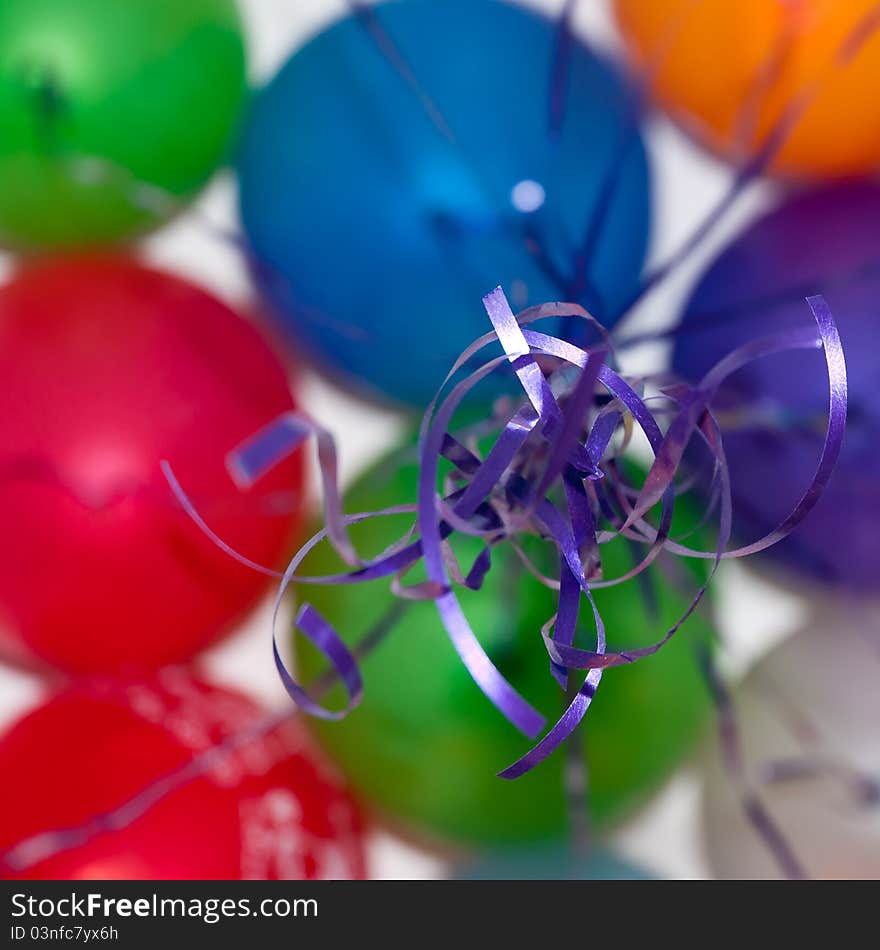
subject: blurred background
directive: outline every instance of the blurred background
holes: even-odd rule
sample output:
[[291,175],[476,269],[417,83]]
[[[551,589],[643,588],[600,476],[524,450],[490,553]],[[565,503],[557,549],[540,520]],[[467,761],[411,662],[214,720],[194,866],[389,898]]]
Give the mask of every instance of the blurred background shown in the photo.
[[[773,653],[770,671],[791,678],[791,669],[799,668],[798,678],[791,681],[795,699],[803,698],[799,684],[809,682],[816,670],[838,670],[827,677],[820,677],[817,689],[823,694],[810,705],[813,712],[830,727],[832,709],[841,721],[836,724],[830,747],[858,762],[871,759],[876,773],[876,715],[871,728],[867,696],[873,691],[875,681],[867,678],[876,662],[876,646],[856,634],[857,647],[841,646],[844,627],[874,628],[876,614],[871,598],[873,579],[867,578],[859,592],[857,607],[847,594],[838,595],[828,585],[816,584],[813,573],[780,567],[775,561],[724,562],[713,582],[715,619],[721,636],[716,659],[726,681],[736,683]],[[735,801],[730,801],[723,770],[717,764],[717,750],[709,752],[714,747],[714,717],[708,708],[673,762],[651,781],[651,792],[619,819],[601,828],[602,847],[639,870],[639,873],[670,879],[777,874],[776,866],[759,841],[751,846],[743,842],[755,835],[741,817]],[[177,185],[165,184],[155,195],[145,194],[146,207],[167,219],[138,239],[136,252],[139,259],[166,274],[183,278],[249,319],[261,310],[254,284],[261,282],[250,270],[236,236],[242,234],[239,181],[229,164],[222,165],[207,179],[207,157],[204,178],[208,180],[192,201],[168,214],[160,207]],[[643,136],[650,180],[650,223],[645,222],[647,271],[666,259],[687,240],[714,209],[730,187],[733,175],[732,165],[717,145],[705,147],[683,121],[673,121],[662,109],[651,110],[643,121]],[[322,363],[313,343],[300,349],[287,331],[273,325],[260,330],[268,345],[284,353],[298,405],[335,436],[338,448],[342,484],[348,486],[412,432],[412,415],[385,402],[362,398],[362,393],[353,391],[345,374],[351,369],[343,365],[343,376],[318,372],[312,365]],[[200,638],[193,632],[192,653],[201,648],[198,663],[207,681],[243,694],[266,708],[284,709],[290,701],[280,681],[271,656],[271,615],[275,589],[236,587],[245,583],[236,578],[237,564],[229,577],[218,582],[229,594],[229,602],[216,609],[236,619],[232,630],[218,642],[213,628],[227,627],[210,619],[199,621],[211,626],[212,632]],[[200,313],[193,325],[201,340],[216,340],[218,364],[225,373],[223,359],[232,363],[237,352],[242,370],[233,369],[225,376],[226,382],[240,392],[262,378],[265,390],[260,397],[247,400],[247,412],[234,404],[234,399],[220,392],[212,369],[195,383],[207,400],[217,401],[201,415],[205,431],[215,431],[226,419],[236,438],[227,438],[229,448],[287,408],[285,394],[270,392],[275,383],[269,380],[276,366],[263,354],[265,344],[214,329],[223,325],[224,313],[212,313],[213,303],[187,300],[186,293],[144,283],[144,294],[167,300],[167,307],[179,306],[181,313]],[[701,274],[723,249],[774,205],[788,188],[778,177],[767,176],[752,185],[703,242],[697,251],[659,287],[636,306],[625,320],[626,335],[657,335],[677,324]],[[837,787],[826,793],[807,791],[798,783],[811,781],[808,777],[782,782],[783,789],[772,803],[792,839],[801,840],[816,831],[816,814],[824,816],[818,823],[823,824],[829,814],[840,825],[824,848],[842,851],[836,866],[822,867],[813,872],[840,876],[873,876],[880,870],[880,818],[875,807],[849,815],[850,800],[840,801]],[[258,89],[274,77],[291,55],[332,23],[350,14],[350,4],[333,0],[238,0],[246,53],[246,82],[251,89]],[[393,819],[371,820],[369,803],[365,838],[367,875],[378,878],[442,878],[456,872],[469,849],[453,836],[435,835],[436,828],[424,835],[417,822],[404,822],[403,828]],[[288,142],[280,135],[278,140],[250,141],[244,145],[239,170],[249,190],[245,213],[253,218],[248,228],[253,246],[270,258],[273,240],[287,240],[284,223],[272,219],[272,175],[275,173],[276,159],[288,155]],[[63,673],[50,674],[33,663],[34,657],[23,657],[10,650],[14,662],[0,666],[0,723],[6,729],[45,701],[50,684],[53,689],[63,683]],[[200,509],[213,528],[235,547],[237,540],[246,552],[261,552],[262,559],[277,561],[285,542],[248,535],[234,511],[224,523],[225,513],[219,512],[219,523],[210,517],[219,482],[206,475],[203,482],[197,462],[182,461],[178,473],[197,504],[201,497],[208,505]],[[572,5],[572,29],[577,38],[621,67],[629,60],[611,2],[584,0]],[[8,748],[2,761],[15,771],[6,771],[7,780],[19,786],[21,796],[32,797],[36,773],[28,765],[27,748],[35,756],[34,743],[43,742],[39,755],[53,759],[53,732],[49,721],[44,732],[22,741],[25,751]],[[99,270],[90,279],[99,290],[93,302],[82,307],[116,307],[122,315],[132,306],[126,303],[125,292],[141,278]],[[667,338],[648,342],[628,350],[621,357],[624,370],[634,375],[664,367],[671,355],[672,343]],[[172,586],[163,592],[161,570],[149,578],[157,613],[154,617],[146,605],[141,612],[144,626],[161,627],[161,607],[172,605],[185,614],[186,587]],[[327,161],[327,171],[344,176],[347,168],[356,167],[358,156],[340,154],[345,138],[334,144],[331,135],[324,151],[316,145],[313,155],[296,153],[304,168],[314,169],[316,162]],[[305,504],[298,503],[299,539],[305,536],[305,526],[317,517],[319,473],[310,447],[307,453]],[[94,671],[73,644],[61,645],[50,665],[74,675],[76,682],[87,682],[93,672],[106,672],[106,664],[98,662]],[[325,281],[345,285],[353,299],[358,297],[359,267],[340,249],[339,259],[326,263]],[[117,602],[113,604],[111,627],[121,642],[136,635],[139,619],[131,615],[132,604],[120,586]],[[765,723],[776,713],[768,712],[763,720],[758,707],[767,702],[766,691],[748,703],[749,714],[741,724],[747,741],[749,734],[772,746]],[[349,65],[342,70],[342,81],[354,86],[365,111],[374,107],[368,104],[376,66],[362,63],[363,71]],[[28,255],[43,239],[38,229],[15,223],[30,220],[26,211],[16,218],[14,208],[8,214],[0,207],[1,231],[23,234]],[[44,574],[38,571],[29,596],[41,600],[51,598],[53,588],[64,583],[59,566],[47,558]],[[71,316],[76,309],[74,279],[63,274],[37,272],[35,279],[41,293],[55,280],[59,299],[71,301]],[[310,108],[302,107],[304,129],[314,128],[321,115],[333,116],[327,90],[317,83]],[[5,848],[21,839],[54,826],[41,827],[38,815],[27,828],[12,827],[14,814],[9,807],[2,810],[5,824],[2,841]],[[264,504],[277,501],[285,490],[295,490],[300,477],[296,464],[277,474],[277,480],[265,488]],[[311,864],[308,873],[334,876],[334,868],[344,875],[363,873],[359,858],[348,854],[335,866],[329,860],[322,868]],[[326,219],[316,215],[305,230],[304,241],[313,240],[318,249],[325,232],[332,232],[332,208],[328,206]],[[133,748],[121,739],[103,752],[102,772],[114,771],[113,747],[121,762],[126,762]],[[562,0],[534,0],[522,4],[556,19],[568,7]],[[70,619],[78,600],[73,592],[65,595],[65,607],[50,622],[56,631],[77,621]],[[252,134],[257,136],[259,124],[271,120],[268,118],[272,108],[284,113],[284,103],[259,104],[254,111]],[[15,576],[15,590],[25,591],[21,565],[11,564],[17,558],[15,541],[11,545],[4,570]],[[202,98],[185,119],[190,124],[204,111],[206,122],[222,124],[222,116],[206,115],[211,109]],[[101,728],[106,720],[96,712],[94,722],[85,717],[78,740],[88,746],[89,729]],[[11,251],[2,255],[2,280],[11,280],[19,256]],[[126,368],[124,347],[108,358],[120,361],[120,377],[137,373],[137,357]],[[86,337],[65,342],[68,366],[70,353],[87,352],[92,344]],[[90,817],[82,802],[70,814],[56,813],[56,824]],[[181,183],[187,175],[193,180],[180,186],[180,195],[193,193],[199,170],[181,171]],[[303,60],[306,79],[301,75],[291,103],[306,95],[308,68],[317,68]],[[310,793],[325,802],[336,790],[337,778],[328,779],[333,792],[320,792],[321,775],[314,781],[318,783]],[[23,385],[22,393],[44,393],[42,398],[58,398],[51,385],[47,389]],[[294,104],[288,117],[290,135],[307,134],[296,127],[299,114]],[[66,216],[62,211],[60,191],[54,199],[54,212],[69,221],[77,212],[72,204]],[[489,21],[480,26],[486,43],[501,42],[501,34],[493,34]],[[117,874],[108,855],[89,867]],[[698,57],[692,65],[692,82],[697,84],[706,70]],[[451,21],[436,33],[438,45],[446,28],[453,29],[458,3],[448,8]],[[763,36],[760,18],[750,21],[745,36]],[[222,455],[220,435],[208,437],[205,444]],[[784,651],[801,644],[799,657],[774,653],[785,642]],[[533,840],[527,847],[539,857],[545,844]],[[63,757],[69,768],[77,769],[77,757],[72,752]],[[820,843],[805,843],[807,857],[822,849]],[[840,691],[828,698],[829,679],[839,682]],[[56,370],[48,357],[43,372],[54,379]],[[217,822],[225,820],[219,803],[216,813],[205,806],[205,814],[215,814]],[[401,352],[396,358],[405,362],[410,344],[400,343]],[[273,820],[284,826],[284,808],[273,813]],[[68,551],[65,563],[76,563],[75,545]],[[344,743],[336,750],[344,765],[348,754]],[[176,364],[169,373],[187,373],[186,363]],[[12,346],[0,327],[0,348]],[[174,662],[187,659],[187,649],[169,658]],[[852,775],[867,783],[862,771],[852,765]],[[164,101],[164,109],[183,107],[172,99]],[[13,304],[0,304],[0,322]],[[339,201],[345,201],[346,184],[338,185]],[[67,778],[56,776],[55,785],[63,791]],[[42,331],[35,317],[35,334],[50,333],[49,324]],[[501,762],[485,762],[486,772],[491,773]],[[448,54],[447,66],[452,69],[457,58],[454,52]],[[129,399],[123,385],[113,399]],[[3,412],[21,413],[21,404],[11,405]],[[172,873],[187,874],[186,867],[171,865]],[[829,544],[846,546],[845,538],[828,539]],[[211,4],[204,4],[204,19],[211,20]],[[278,198],[279,217],[284,216],[285,199]],[[326,752],[334,754],[334,740],[326,740]],[[520,199],[528,204],[532,193],[520,191]],[[97,797],[107,807],[106,786]],[[62,514],[56,523],[59,530],[67,530]],[[44,658],[54,645],[35,650]],[[155,330],[145,329],[143,339],[149,342]],[[830,655],[828,640],[840,634]],[[318,208],[320,186],[311,194]],[[0,93],[0,108],[12,99]],[[774,687],[769,691],[778,698],[785,691]],[[735,860],[729,856],[738,849],[746,852]],[[238,714],[225,717],[224,722],[238,722]],[[132,396],[132,413],[137,411],[138,398]],[[181,430],[176,437],[186,444],[187,435]],[[236,98],[233,81],[226,95]],[[74,876],[85,874],[81,867],[70,872]],[[674,11],[666,13],[666,23],[672,22]],[[144,438],[156,438],[153,426]],[[86,3],[84,16],[95,13]],[[197,876],[211,873],[200,866]],[[477,323],[475,336],[486,329]],[[16,354],[9,356],[10,363],[20,361]],[[100,554],[92,569],[100,570]],[[354,778],[354,794],[358,795],[358,779]],[[152,866],[154,877],[164,869]],[[384,781],[395,782],[395,775],[387,775]],[[626,670],[610,674],[625,678]],[[0,609],[1,622],[9,604]],[[149,542],[138,535],[138,546]],[[711,796],[704,810],[703,795]],[[144,315],[145,327],[154,317]],[[428,73],[437,64],[425,63]],[[412,63],[418,77],[419,60]],[[843,667],[850,664],[850,674],[844,674]],[[370,777],[359,779],[369,787]],[[534,873],[534,869],[523,871],[524,877]],[[509,68],[516,70],[518,61],[511,62]],[[880,553],[867,550],[862,557]],[[843,698],[849,694],[851,710]],[[334,726],[321,727],[321,735]],[[820,177],[837,177],[820,171]],[[11,44],[0,40],[0,49]],[[144,230],[136,223],[131,231]],[[263,291],[272,299],[272,288]],[[715,27],[722,34],[728,26]],[[150,560],[141,546],[143,560]],[[207,602],[202,613],[210,615]],[[51,95],[52,83],[44,87]],[[7,617],[7,627],[16,623]],[[780,750],[767,748],[774,756]],[[188,0],[182,0],[181,8],[187,7]],[[348,357],[339,356],[341,366]],[[638,248],[630,252],[639,258]],[[72,431],[66,422],[64,432]],[[864,646],[864,657],[857,652]],[[375,87],[377,97],[382,84]]]

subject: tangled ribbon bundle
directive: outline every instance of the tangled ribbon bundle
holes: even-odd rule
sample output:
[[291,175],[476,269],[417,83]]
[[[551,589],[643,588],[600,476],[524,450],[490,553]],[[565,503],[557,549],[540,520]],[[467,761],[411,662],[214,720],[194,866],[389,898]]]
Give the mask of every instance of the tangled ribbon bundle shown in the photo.
[[[289,695],[307,714],[339,719],[359,703],[363,690],[358,655],[314,608],[305,603],[296,615],[296,628],[328,658],[331,674],[345,685],[349,703],[341,712],[329,711],[316,700],[321,690],[300,685],[283,661],[275,633],[279,609],[290,584],[351,584],[386,578],[398,599],[432,599],[450,639],[475,681],[500,712],[532,740],[545,731],[545,720],[493,665],[459,605],[455,587],[480,591],[496,546],[507,542],[524,559],[520,539],[529,533],[547,539],[555,550],[559,576],[550,580],[529,564],[539,581],[559,591],[557,610],[540,631],[548,656],[548,672],[562,687],[579,671],[584,680],[561,717],[527,753],[500,774],[512,779],[532,769],[564,742],[584,718],[606,667],[636,662],[662,648],[699,604],[721,560],[755,553],[783,539],[811,511],[830,477],[843,439],[847,402],[846,367],[834,320],[821,296],[807,299],[816,325],[774,335],[754,341],[727,357],[695,387],[663,379],[625,380],[615,369],[611,343],[584,348],[531,328],[542,318],[572,318],[595,324],[577,304],[547,304],[513,315],[501,290],[495,290],[485,300],[493,329],[462,354],[424,417],[418,446],[419,496],[382,511],[344,515],[336,474],[336,448],[329,433],[306,416],[290,413],[269,424],[228,456],[228,469],[238,485],[246,488],[311,436],[316,439],[327,526],[304,545],[283,574],[247,560],[217,537],[176,479],[167,461],[162,468],[177,500],[208,536],[240,562],[279,579],[273,634],[274,660]],[[747,546],[730,549],[733,513],[719,417],[712,413],[713,398],[726,378],[747,363],[786,349],[821,349],[827,365],[830,399],[824,443],[814,476],[790,514],[774,531]],[[593,590],[635,579],[663,553],[707,560],[711,568],[680,618],[649,647],[610,653]],[[283,711],[166,776],[128,802],[73,829],[41,833],[0,857],[20,870],[45,856],[131,822],[171,789],[204,771],[213,760],[283,720]],[[745,157],[719,204],[669,260],[647,273],[621,310],[626,313],[685,260],[768,165],[820,89],[818,82],[790,102],[754,152]],[[713,550],[695,550],[670,534],[675,501],[689,482],[684,450],[698,440],[712,459],[712,484],[705,516],[717,515],[717,542]],[[181,199],[138,181],[106,159],[62,154],[76,180],[111,181],[128,193],[132,204],[166,216]],[[491,420],[452,435],[454,412],[482,380],[512,370],[526,399],[492,414]],[[349,0],[382,53],[422,103],[431,121],[448,137],[446,121],[368,5]],[[371,559],[360,558],[349,537],[348,527],[371,517],[414,515],[413,525],[397,544]],[[612,161],[570,279],[557,281],[560,295],[583,298],[586,263],[602,227],[622,161]],[[555,135],[561,121],[574,0],[567,0],[560,21],[548,106],[548,132]],[[643,432],[654,458],[641,487],[634,487],[618,464],[636,427]],[[642,547],[641,561],[621,577],[602,574],[602,547],[618,537]],[[351,570],[334,576],[312,577],[299,573],[310,550],[328,540]],[[746,809],[792,877],[801,872],[756,799],[749,792]],[[663,50],[633,85],[628,136],[637,134]],[[733,714],[721,682],[711,676],[730,759],[739,759]],[[853,56],[877,29],[876,10],[871,10],[842,46],[835,64]],[[456,534],[479,538],[483,548],[468,571],[461,571],[448,541]],[[199,218],[202,229],[243,254],[255,269],[265,268],[238,234]],[[595,630],[594,650],[574,645],[584,596],[589,604]],[[745,127],[776,60],[768,61],[744,107],[740,122]],[[422,564],[428,580],[408,587],[402,579],[416,564]],[[472,371],[473,357],[500,344],[504,352]],[[485,433],[496,436],[488,453],[479,452]],[[438,492],[441,464],[451,469]]]
[[[658,652],[697,608],[721,560],[757,553],[787,536],[814,506],[831,475],[841,447],[847,411],[846,365],[835,322],[823,297],[806,298],[816,324],[754,340],[728,355],[694,387],[677,381],[626,380],[609,365],[615,354],[607,338],[595,346],[581,347],[530,327],[543,318],[576,318],[597,327],[588,312],[576,304],[546,303],[514,315],[500,287],[483,298],[493,329],[462,353],[423,418],[418,442],[418,498],[381,511],[344,515],[337,483],[335,446],[329,433],[300,413],[286,413],[234,450],[226,462],[239,486],[250,485],[310,436],[316,437],[327,525],[301,548],[282,575],[247,560],[211,533],[166,464],[162,465],[171,487],[190,516],[234,558],[280,579],[275,605],[273,643],[276,666],[289,695],[308,714],[329,719],[342,718],[359,703],[364,688],[356,657],[336,630],[307,602],[299,609],[294,625],[326,658],[347,692],[348,704],[341,711],[326,710],[295,678],[283,661],[277,640],[278,611],[290,584],[352,584],[390,577],[392,593],[406,599],[432,599],[453,646],[480,689],[506,718],[532,740],[545,730],[545,718],[504,678],[484,650],[460,606],[455,586],[479,590],[490,567],[494,547],[505,542],[515,545],[525,534],[538,535],[555,546],[560,577],[542,581],[558,591],[558,607],[540,632],[547,650],[550,674],[564,687],[572,671],[584,672],[583,682],[559,720],[518,760],[499,773],[505,779],[518,778],[539,764],[570,736],[586,714],[606,668],[635,662]],[[829,412],[823,448],[813,479],[787,518],[769,534],[744,546],[729,549],[733,517],[729,478],[720,426],[712,411],[712,399],[729,376],[751,361],[791,349],[821,349],[826,362],[829,384]],[[680,618],[650,646],[616,652],[607,650],[605,625],[593,595],[594,589],[631,580],[651,565],[662,551],[712,562],[709,571]],[[718,532],[715,550],[696,550],[669,536],[685,451],[695,438],[708,449],[713,466],[707,515],[717,512]],[[450,432],[453,415],[477,384],[511,367],[526,399],[508,403],[489,451],[481,458],[475,436]],[[373,559],[361,559],[350,540],[348,526],[367,519],[409,513],[416,519],[400,541]],[[643,432],[654,460],[640,489],[629,485],[618,464],[636,426]],[[637,566],[620,577],[608,578],[602,574],[602,546],[619,536],[647,549]],[[327,576],[309,576],[298,572],[309,552],[327,538],[351,571]],[[456,533],[479,538],[483,547],[467,574],[460,569],[447,539]],[[589,603],[595,627],[595,649],[574,646],[582,598]],[[420,561],[428,580],[406,587],[402,577]],[[472,369],[477,353],[500,343],[503,352]],[[437,491],[442,458],[450,468],[441,491]],[[659,505],[656,527],[647,517]]]

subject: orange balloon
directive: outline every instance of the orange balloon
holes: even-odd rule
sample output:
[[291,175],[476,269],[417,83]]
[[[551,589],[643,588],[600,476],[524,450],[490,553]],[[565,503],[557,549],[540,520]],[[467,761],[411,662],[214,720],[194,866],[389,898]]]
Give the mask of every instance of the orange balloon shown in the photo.
[[740,160],[753,153],[794,102],[804,104],[769,167],[778,174],[795,177],[836,178],[858,176],[880,169],[880,107],[876,95],[880,84],[880,4],[875,0],[615,0],[618,20],[632,54],[639,65],[655,71],[652,82],[658,101],[702,142],[729,159]]

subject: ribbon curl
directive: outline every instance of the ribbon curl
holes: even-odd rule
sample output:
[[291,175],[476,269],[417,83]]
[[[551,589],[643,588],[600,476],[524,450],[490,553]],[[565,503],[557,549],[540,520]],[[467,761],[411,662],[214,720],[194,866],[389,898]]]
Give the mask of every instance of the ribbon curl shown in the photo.
[[[722,360],[695,386],[667,381],[651,396],[651,380],[628,381],[612,368],[613,351],[604,339],[594,347],[581,347],[529,327],[545,317],[575,317],[594,325],[594,319],[579,305],[552,303],[514,315],[500,287],[483,298],[493,328],[461,354],[424,415],[418,438],[418,498],[381,511],[344,515],[336,475],[336,452],[331,435],[301,413],[286,413],[229,454],[226,465],[237,484],[246,488],[311,436],[317,440],[326,526],[302,547],[282,574],[243,558],[218,539],[193,506],[166,462],[162,470],[182,507],[211,538],[246,565],[279,578],[273,624],[273,653],[287,694],[308,714],[339,720],[360,702],[363,686],[356,657],[333,626],[305,602],[294,625],[324,655],[349,696],[345,709],[331,712],[317,702],[287,668],[278,645],[277,615],[290,584],[352,584],[390,577],[390,593],[404,600],[432,600],[453,646],[477,685],[502,714],[535,744],[498,775],[509,780],[529,772],[567,740],[584,719],[606,668],[637,662],[661,650],[696,609],[722,560],[754,554],[786,537],[813,508],[829,480],[841,448],[847,411],[846,363],[833,317],[823,297],[806,298],[816,325],[751,341]],[[785,350],[812,348],[824,354],[829,384],[829,410],[823,449],[813,478],[787,518],[766,537],[729,549],[733,521],[730,482],[721,429],[712,411],[712,401],[725,379],[748,363]],[[520,541],[524,535],[536,535],[556,547],[559,578],[547,578],[530,566],[533,575],[559,594],[557,610],[539,632],[548,653],[549,673],[564,689],[571,671],[583,671],[584,680],[560,718],[545,732],[546,720],[503,676],[482,647],[459,602],[455,587],[479,590],[492,564],[492,549],[506,542],[524,559]],[[592,591],[629,581],[643,573],[662,552],[712,561],[708,573],[678,620],[650,645],[609,653],[604,622]],[[703,520],[717,510],[717,542],[713,550],[694,549],[669,536],[687,448],[695,439],[711,454],[712,495]],[[457,410],[481,381],[505,368],[511,366],[524,398],[519,402],[499,401],[509,407],[494,428],[484,422],[454,434],[452,423]],[[369,559],[357,554],[347,527],[363,520],[405,513],[415,515],[413,524],[392,547]],[[641,430],[654,456],[643,485],[636,490],[623,480],[618,462],[636,428]],[[621,577],[609,578],[602,574],[602,546],[620,537],[647,549],[636,566]],[[352,571],[313,577],[299,571],[310,550],[327,539]],[[459,567],[448,541],[455,534],[478,537],[484,546],[467,574]],[[590,604],[595,632],[595,649],[575,646],[582,597]],[[421,560],[428,580],[407,587],[402,578]],[[500,345],[503,355],[493,355],[473,370],[474,356]],[[476,445],[494,431],[494,440],[483,458]],[[453,471],[438,491],[442,463]]]

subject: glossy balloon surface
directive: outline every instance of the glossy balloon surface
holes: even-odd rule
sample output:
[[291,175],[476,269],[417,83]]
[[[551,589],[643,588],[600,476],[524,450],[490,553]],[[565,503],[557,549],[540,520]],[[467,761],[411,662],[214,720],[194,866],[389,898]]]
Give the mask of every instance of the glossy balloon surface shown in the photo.
[[[733,694],[748,777],[805,876],[817,879],[877,879],[880,874],[880,815],[877,808],[877,751],[880,696],[876,688],[879,665],[876,636],[880,614],[839,602],[822,607],[797,634],[757,664]],[[703,824],[710,865],[718,877],[742,879],[776,878],[785,876],[779,862],[747,819],[722,764],[719,749],[714,745],[706,759]]]
[[[417,88],[407,83],[357,17],[338,22],[297,51],[254,102],[238,162],[243,223],[259,263],[256,274],[280,318],[325,369],[372,396],[425,406],[462,350],[490,328],[480,298],[502,284],[516,309],[550,300],[579,298],[610,324],[636,284],[648,239],[649,189],[644,149],[626,120],[628,94],[623,77],[576,39],[570,49],[560,131],[551,134],[551,105],[557,32],[550,20],[517,5],[491,0],[406,0],[379,5],[375,17],[416,76]],[[586,270],[593,292],[572,284],[578,253],[589,245]],[[614,182],[606,212],[600,212],[600,195],[609,176]],[[601,221],[595,241],[588,238],[592,221]]]
[[[359,815],[337,780],[312,756],[302,730],[292,722],[217,759],[210,770],[161,796],[148,808],[123,821],[123,828],[98,833],[24,867],[0,864],[1,875],[35,879],[308,879],[365,875]],[[241,694],[209,685],[178,669],[165,669],[155,679],[112,682],[93,679],[61,693],[18,721],[0,739],[0,765],[6,778],[1,791],[0,849],[9,861],[7,849],[41,832],[78,827],[123,805],[213,745],[255,724],[262,711]]]
[[[804,297],[819,292],[826,297],[839,328],[847,365],[850,403],[843,449],[826,493],[791,537],[768,551],[809,577],[866,591],[875,589],[880,577],[880,452],[880,411],[875,397],[880,365],[876,342],[880,285],[880,188],[867,184],[854,184],[807,193],[786,202],[746,230],[707,270],[687,307],[675,348],[674,366],[683,376],[695,381],[716,362],[742,343],[780,330],[815,325]],[[749,541],[778,526],[809,484],[819,459],[828,404],[828,377],[821,354],[804,351],[763,358],[733,376],[725,392],[738,411],[725,428],[725,447],[731,473],[739,534]]]
[[159,466],[166,459],[207,522],[229,543],[259,562],[277,565],[290,541],[300,500],[301,458],[290,459],[247,490],[236,487],[225,466],[227,453],[276,416],[294,407],[284,368],[255,328],[223,303],[192,284],[120,257],[45,260],[24,267],[0,289],[0,373],[3,379],[3,411],[0,415],[0,515],[5,539],[0,556],[0,647],[22,659],[41,661],[71,672],[117,671],[132,667],[152,667],[187,658],[225,633],[267,588],[267,579],[239,565],[212,543],[176,504]]
[[802,100],[807,106],[774,160],[773,170],[786,175],[831,178],[868,174],[880,167],[880,115],[866,90],[876,87],[880,75],[880,37],[874,0],[735,0],[615,0],[619,23],[636,59],[655,68],[655,90],[663,105],[700,139],[727,156],[737,157],[756,148],[793,101]]
[[126,238],[158,224],[178,203],[192,196],[227,154],[246,94],[244,48],[239,17],[233,0],[123,0],[5,0],[0,6],[0,243],[23,249],[91,245]]

